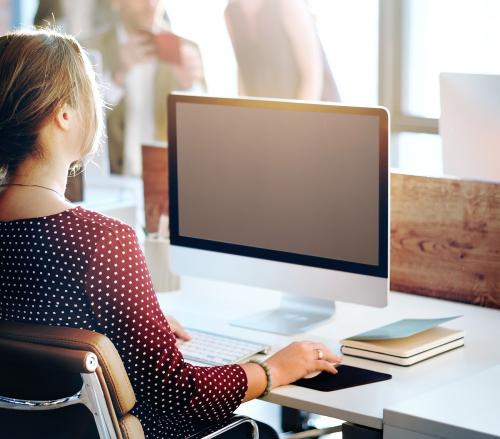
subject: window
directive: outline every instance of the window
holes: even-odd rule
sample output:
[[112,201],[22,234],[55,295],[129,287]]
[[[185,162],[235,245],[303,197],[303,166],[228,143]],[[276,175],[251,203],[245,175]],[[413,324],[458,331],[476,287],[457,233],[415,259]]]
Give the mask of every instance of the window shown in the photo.
[[10,28],[29,27],[33,25],[33,21],[38,5],[38,0],[14,0],[10,1],[11,7],[11,19]]
[[237,95],[237,65],[232,53],[232,46],[225,27],[224,10],[228,0],[167,0],[166,5],[167,11],[173,27],[173,31],[182,36],[191,39],[199,45],[203,58],[206,79],[209,93],[216,95]]
[[378,105],[378,1],[370,0],[308,0],[315,18],[318,32],[338,86],[343,102],[352,104],[365,105]]
[[408,10],[404,12],[409,18],[405,48],[406,64],[403,68],[402,108],[405,113],[420,117],[439,118],[439,88],[438,77],[440,72],[485,73],[500,73],[500,2],[496,0],[411,0],[407,2]]
[[[500,73],[500,2],[495,0],[381,0],[380,5],[380,30],[381,46],[380,102],[391,110],[393,135],[392,165],[413,172],[439,175],[442,171],[441,146],[438,134],[439,102],[439,72],[489,73]],[[429,133],[423,136],[415,133]]]
[[[500,73],[500,0],[305,0],[314,16],[319,36],[339,89],[343,102],[362,105],[383,105],[390,109],[393,134],[391,165],[410,169],[414,172],[439,173],[441,156],[438,132],[439,104],[439,72]],[[175,32],[195,41],[201,48],[209,93],[217,95],[237,95],[237,67],[224,20],[224,11],[228,0],[165,0],[165,4]],[[12,6],[0,10],[0,21],[10,21],[15,26],[30,24],[38,0],[0,0]]]

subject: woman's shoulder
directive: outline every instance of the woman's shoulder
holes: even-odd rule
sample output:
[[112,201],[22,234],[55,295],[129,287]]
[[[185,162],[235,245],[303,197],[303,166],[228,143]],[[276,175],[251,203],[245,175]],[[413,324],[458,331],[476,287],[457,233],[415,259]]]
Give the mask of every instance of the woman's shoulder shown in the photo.
[[101,213],[87,209],[81,206],[77,206],[77,207],[70,209],[65,212],[68,221],[73,221],[81,227],[85,229],[89,229],[96,234],[124,236],[131,237],[131,236],[135,237],[135,232],[133,228],[120,220],[115,218],[109,217]]

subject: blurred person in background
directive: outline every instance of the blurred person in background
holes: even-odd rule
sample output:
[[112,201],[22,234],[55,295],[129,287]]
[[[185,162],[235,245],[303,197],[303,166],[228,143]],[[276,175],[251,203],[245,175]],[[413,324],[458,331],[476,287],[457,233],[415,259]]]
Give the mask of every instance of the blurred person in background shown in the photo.
[[39,0],[38,7],[34,19],[34,25],[38,27],[56,26],[64,31],[73,35],[79,39],[87,38],[91,35],[102,31],[109,26],[114,18],[111,5],[112,0],[88,0],[77,2],[73,0]]
[[108,30],[88,39],[84,43],[88,48],[97,49],[101,53],[105,99],[111,107],[107,115],[107,125],[110,165],[112,173],[140,176],[142,171],[141,145],[153,141],[166,141],[167,134],[166,119],[166,99],[168,94],[175,90],[186,90],[204,92],[206,88],[200,51],[197,45],[191,41],[181,38],[170,32],[170,25],[162,0],[113,0],[112,6],[117,17]]
[[11,4],[10,0],[0,0],[0,35],[4,34],[5,33],[10,29],[11,19],[12,19],[11,14]]
[[225,12],[226,23],[238,65],[239,75],[239,95],[309,100],[340,101],[340,96],[317,33],[313,19],[304,0],[229,0]]

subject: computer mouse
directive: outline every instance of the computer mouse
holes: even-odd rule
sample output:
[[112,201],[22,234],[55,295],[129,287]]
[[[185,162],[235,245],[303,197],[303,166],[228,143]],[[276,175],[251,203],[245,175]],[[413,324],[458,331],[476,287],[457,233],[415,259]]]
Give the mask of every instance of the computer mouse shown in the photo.
[[[314,378],[324,371],[316,371],[311,373],[303,377],[303,379],[309,379]],[[332,365],[336,368],[341,365],[340,363],[336,363]]]
[[304,376],[303,379],[310,379],[315,377],[319,375],[322,371],[317,371],[310,373]]

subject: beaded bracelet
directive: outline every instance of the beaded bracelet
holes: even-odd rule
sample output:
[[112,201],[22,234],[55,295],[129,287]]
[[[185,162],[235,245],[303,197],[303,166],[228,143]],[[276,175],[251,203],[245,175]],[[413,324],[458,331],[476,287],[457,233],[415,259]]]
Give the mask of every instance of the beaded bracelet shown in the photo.
[[250,362],[248,363],[254,363],[260,365],[264,371],[266,375],[267,380],[267,384],[265,389],[264,392],[258,397],[261,398],[267,396],[270,392],[272,388],[272,377],[271,372],[269,366],[265,362],[257,360],[258,359],[252,359],[248,361]]

